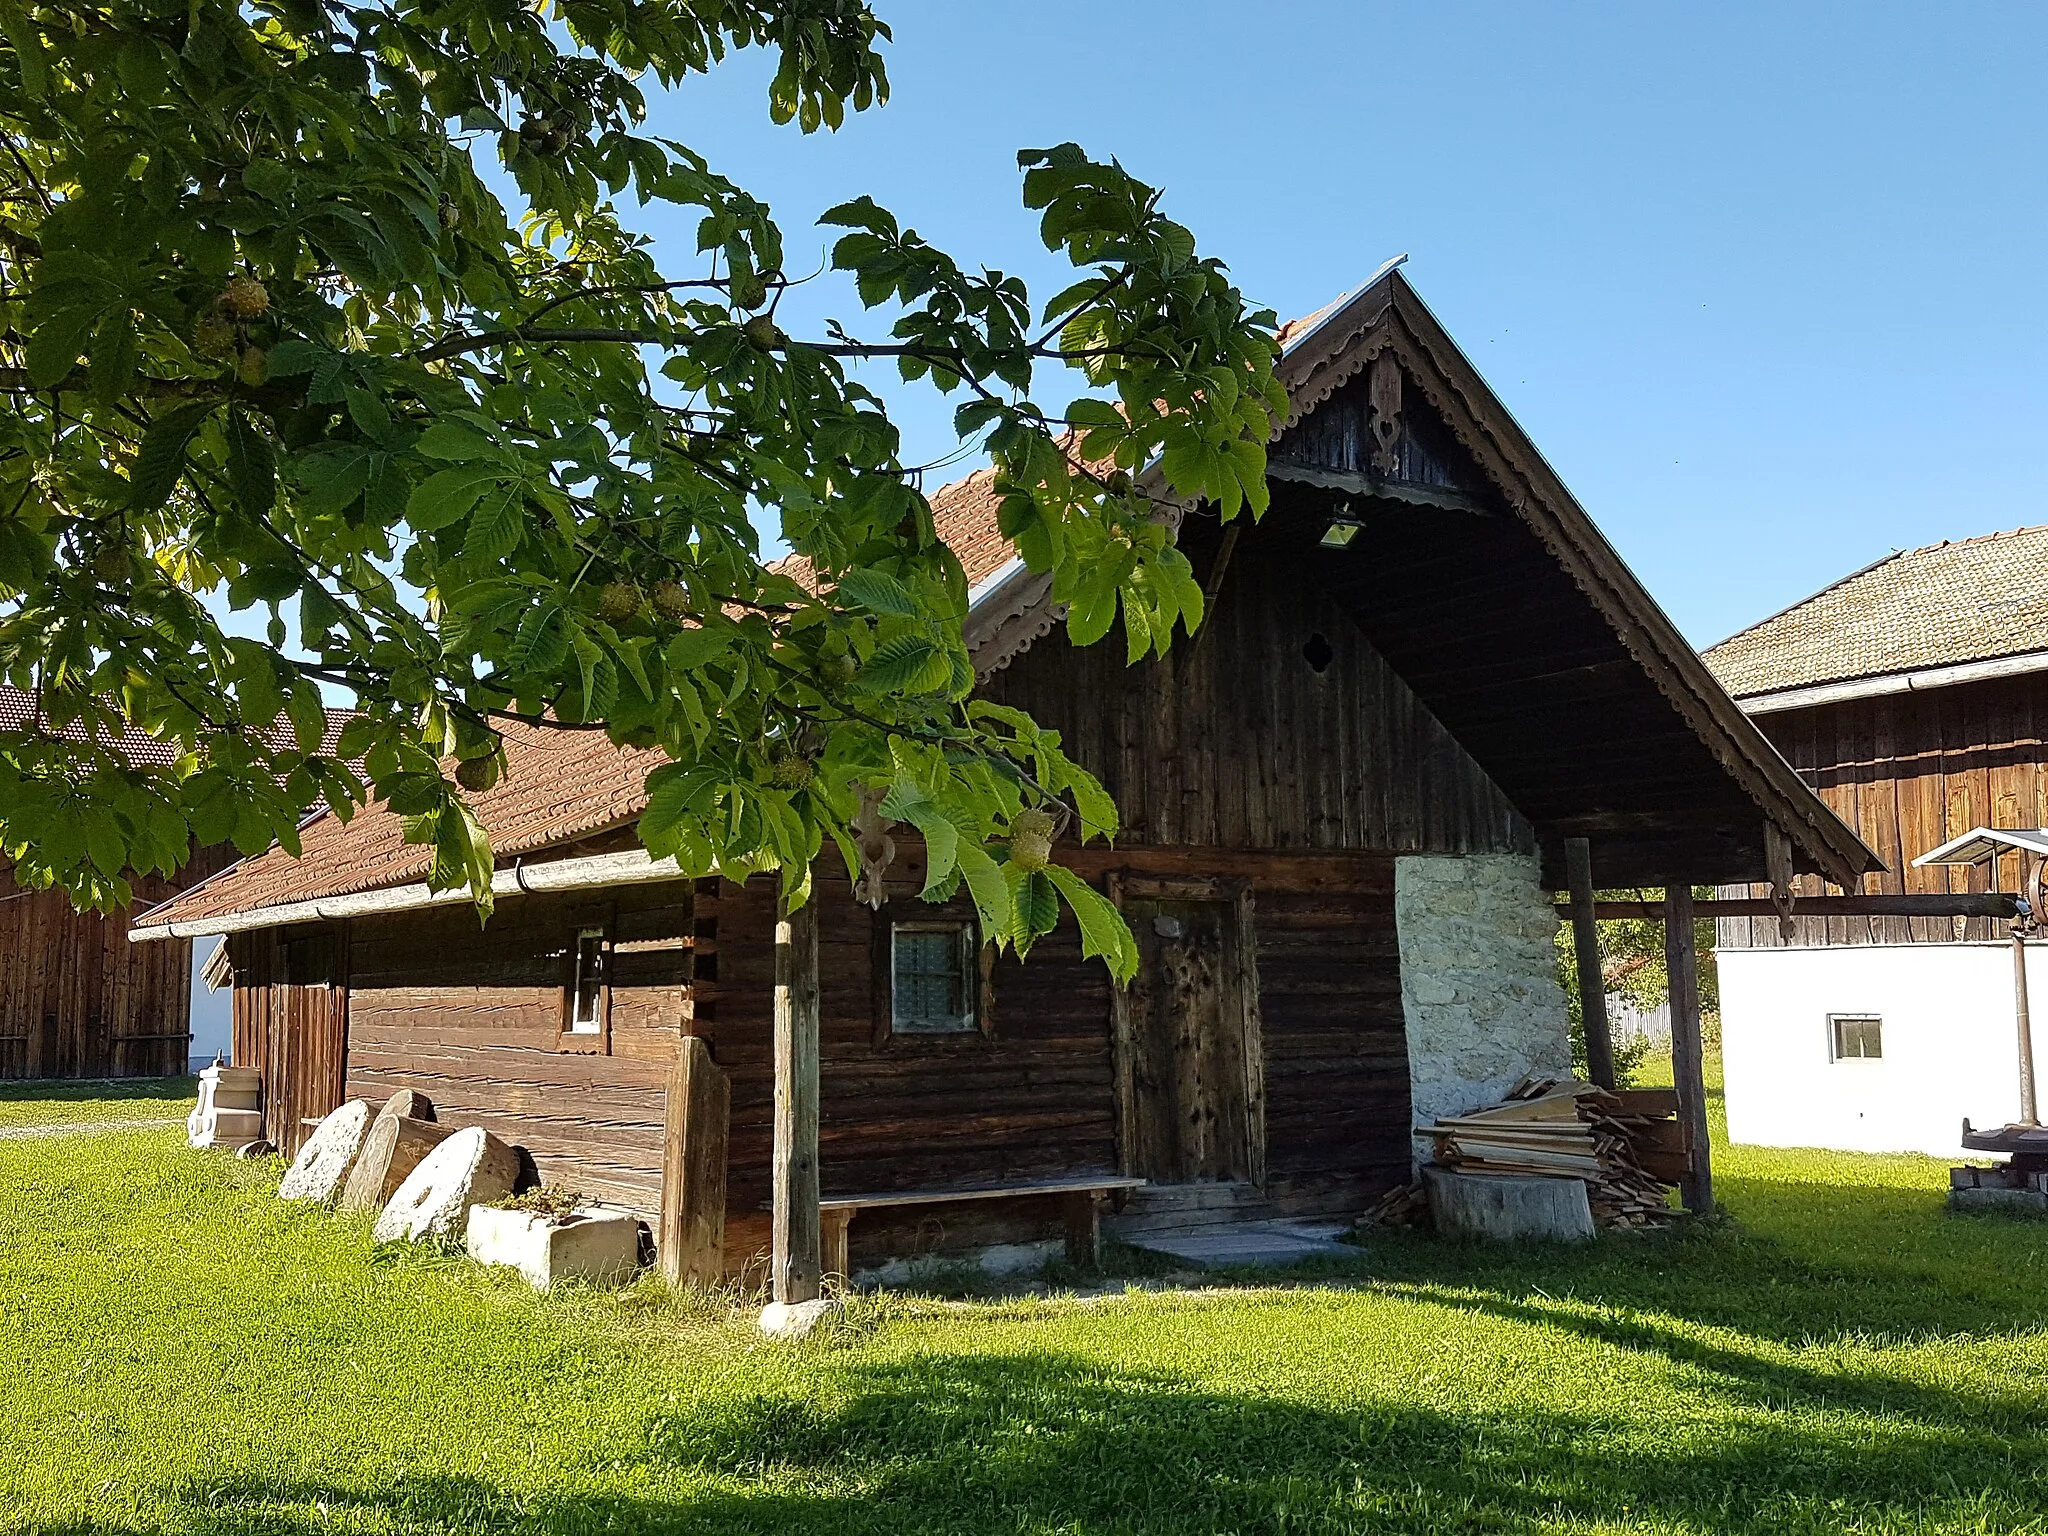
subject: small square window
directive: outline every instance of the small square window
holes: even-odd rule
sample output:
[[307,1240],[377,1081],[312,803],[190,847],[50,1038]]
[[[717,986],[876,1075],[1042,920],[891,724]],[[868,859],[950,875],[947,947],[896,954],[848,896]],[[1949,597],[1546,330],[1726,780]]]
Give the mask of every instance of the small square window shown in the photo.
[[566,1028],[566,1033],[594,1035],[602,1032],[603,991],[605,979],[605,931],[601,928],[585,928],[577,934]]
[[972,922],[900,922],[891,924],[891,1030],[897,1034],[943,1034],[972,1033],[978,1030],[979,939]]
[[1881,1017],[1866,1015],[1831,1015],[1830,1026],[1832,1059],[1837,1061],[1882,1058]]

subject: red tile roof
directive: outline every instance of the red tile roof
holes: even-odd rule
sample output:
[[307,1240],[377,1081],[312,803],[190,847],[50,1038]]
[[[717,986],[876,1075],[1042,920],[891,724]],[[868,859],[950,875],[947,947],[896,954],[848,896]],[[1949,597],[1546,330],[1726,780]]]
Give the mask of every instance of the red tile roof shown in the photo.
[[[546,731],[510,726],[505,733],[508,773],[498,788],[470,800],[500,857],[574,840],[636,818],[645,805],[644,779],[664,758],[656,751],[627,751],[611,746],[600,732]],[[433,863],[430,849],[403,843],[400,819],[381,806],[371,806],[346,824],[327,815],[302,830],[302,856],[295,861],[278,847],[243,863],[148,915],[147,922],[192,921],[419,880]],[[999,572],[1016,554],[998,525],[993,468],[982,468],[931,496],[935,531],[961,561],[970,589]],[[809,558],[794,554],[774,566],[808,588],[814,581]],[[1302,334],[1335,304],[1283,330],[1283,336]]]
[[[29,731],[64,741],[82,743],[88,739],[85,727],[76,723],[54,730],[42,712],[37,694],[0,683],[0,731]],[[117,737],[101,730],[92,737],[96,744],[111,749],[131,766],[173,766],[179,758],[178,746],[127,726]]]
[[[601,731],[509,725],[503,729],[508,771],[494,789],[467,797],[501,859],[578,839],[634,819],[645,806],[645,779],[666,758],[658,749],[619,749]],[[377,804],[346,822],[324,812],[301,829],[302,856],[295,860],[279,846],[233,865],[212,880],[148,914],[147,922],[196,920],[420,880],[433,864],[432,848],[404,842],[402,818]]]
[[[37,694],[0,683],[0,731],[30,730],[57,740],[84,743],[88,738],[86,728],[76,723],[54,730],[41,709]],[[97,745],[111,749],[132,767],[167,767],[176,764],[181,751],[177,745],[125,724],[118,736],[101,729],[92,738]],[[320,752],[332,756],[344,725],[354,716],[352,711],[329,708],[325,712],[326,720]],[[287,719],[281,718],[263,735],[272,746],[281,748],[295,743],[295,730]]]
[[[1003,567],[1015,553],[998,526],[993,468],[984,468],[942,488],[930,498],[935,532],[961,562],[970,589]],[[807,556],[793,555],[774,563],[774,568],[810,589],[814,586],[813,567]]]

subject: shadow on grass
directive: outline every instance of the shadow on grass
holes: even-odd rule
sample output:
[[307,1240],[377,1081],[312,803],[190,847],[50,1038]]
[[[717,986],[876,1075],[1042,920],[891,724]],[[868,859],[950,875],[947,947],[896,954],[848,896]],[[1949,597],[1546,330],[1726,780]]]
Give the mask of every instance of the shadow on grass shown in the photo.
[[[1484,1308],[1618,1343],[1627,1341],[1605,1330],[1631,1328],[1631,1347],[1652,1348],[1651,1331],[1552,1304],[1557,1297],[1627,1316],[1648,1312],[1791,1348],[1841,1336],[1900,1343],[1979,1340],[2048,1327],[2048,1222],[1989,1218],[1960,1219],[1946,1214],[1940,1191],[1886,1186],[1736,1180],[1727,1181],[1737,1215],[1754,1210],[1758,1221],[1716,1220],[1659,1231],[1606,1234],[1593,1243],[1493,1246],[1442,1242],[1424,1233],[1387,1229],[1368,1233],[1356,1258],[1321,1259],[1279,1270],[1230,1269],[1203,1276],[1207,1286],[1369,1284],[1409,1288],[1445,1305]],[[1670,1353],[1680,1356],[1681,1335],[1667,1329]]]
[[1027,1530],[1144,1532],[1531,1531],[1618,1525],[1744,1531],[2005,1528],[2040,1515],[2036,1435],[1989,1433],[1980,1421],[1775,1415],[1641,1433],[1624,1402],[1605,1418],[1549,1412],[1460,1413],[1381,1403],[1343,1409],[1200,1389],[1165,1373],[1118,1370],[1063,1356],[924,1357],[892,1364],[843,1364],[821,1354],[809,1389],[746,1398],[650,1422],[639,1446],[620,1446],[601,1471],[667,1494],[576,1492],[585,1468],[516,1488],[472,1476],[407,1476],[382,1489],[317,1482],[234,1482],[192,1492],[171,1529],[211,1536],[358,1530],[581,1533],[586,1531],[857,1532]]
[[1582,1248],[1548,1247],[1511,1252],[1444,1245],[1407,1234],[1374,1240],[1362,1270],[1378,1280],[1473,1288],[1507,1298],[1561,1297],[1626,1311],[1653,1311],[1787,1346],[1846,1335],[1890,1342],[1970,1341],[2048,1326],[2048,1233],[2028,1223],[1959,1221],[1944,1214],[1938,1192],[1815,1185],[1773,1194],[1781,1201],[1797,1200],[1809,1214],[1794,1237],[1730,1221],[1660,1233],[1613,1236]]
[[0,1080],[0,1102],[49,1102],[54,1103],[124,1101],[160,1101],[171,1102],[193,1099],[197,1090],[197,1079],[191,1076],[60,1080]]

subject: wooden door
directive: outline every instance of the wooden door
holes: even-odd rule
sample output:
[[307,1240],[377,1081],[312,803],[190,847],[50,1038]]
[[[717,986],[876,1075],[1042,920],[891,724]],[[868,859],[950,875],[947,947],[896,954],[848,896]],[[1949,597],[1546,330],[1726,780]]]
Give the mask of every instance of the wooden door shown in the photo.
[[1123,908],[1139,945],[1140,966],[1126,997],[1126,1161],[1129,1171],[1158,1183],[1257,1180],[1258,1166],[1251,1070],[1256,1055],[1248,1034],[1232,904],[1226,899],[1128,898]]
[[331,928],[285,937],[273,950],[264,1087],[266,1129],[270,1139],[288,1153],[295,1153],[312,1129],[305,1122],[323,1117],[341,1104],[345,1085],[347,996],[346,992],[346,931]]

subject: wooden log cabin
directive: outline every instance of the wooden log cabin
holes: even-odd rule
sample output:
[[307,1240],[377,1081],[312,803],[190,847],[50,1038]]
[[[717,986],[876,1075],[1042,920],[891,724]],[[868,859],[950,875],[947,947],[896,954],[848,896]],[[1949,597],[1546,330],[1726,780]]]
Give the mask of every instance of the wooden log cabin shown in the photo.
[[[2048,821],[2048,530],[2039,526],[1894,553],[1707,650],[1706,661],[1770,740],[1887,865],[1847,889],[1871,896],[1931,896],[2030,887],[2036,862],[2015,849],[1977,866],[1917,865],[1914,860],[1978,828],[2036,830]],[[2009,923],[1988,917],[1801,916],[1795,904],[1788,934],[1775,918],[1723,918],[1718,931],[1729,1129],[1739,1139],[1771,1144],[1959,1155],[1961,1120],[1996,1125],[2017,1117],[2020,1097]],[[2048,944],[2026,943],[2032,996],[2048,1000]],[[1793,884],[1808,899],[1838,888],[1811,873]]]
[[[135,904],[114,912],[78,911],[61,890],[28,888],[16,882],[13,863],[0,856],[0,1080],[71,1079],[172,1076],[188,1072],[191,1036],[192,942],[133,945],[128,932],[135,913],[159,904],[230,862],[233,850],[201,849],[175,876],[133,876]],[[61,741],[67,733],[53,732],[33,693],[0,684],[0,731],[51,733]],[[108,744],[131,766],[167,766],[176,759],[172,748],[132,730]]]
[[[916,844],[900,849],[879,911],[856,903],[834,862],[817,877],[818,1155],[828,1268],[868,1269],[896,1255],[1041,1239],[1077,1218],[1071,1194],[1142,1182],[1121,1219],[1162,1221],[1190,1211],[1348,1216],[1412,1173],[1415,1120],[1487,1103],[1527,1072],[1566,1072],[1571,1055],[1551,944],[1567,839],[1586,838],[1603,886],[1761,878],[1768,838],[1781,838],[1801,868],[1850,882],[1877,861],[1758,734],[1643,590],[1410,287],[1391,273],[1286,331],[1280,372],[1294,406],[1272,449],[1273,508],[1255,527],[1187,508],[1177,531],[1213,599],[1206,629],[1165,658],[1126,668],[1118,651],[1069,645],[1047,592],[1000,536],[985,472],[939,494],[935,519],[973,583],[967,638],[987,695],[1028,709],[1110,788],[1125,817],[1118,845],[1060,852],[1122,906],[1142,949],[1139,980],[1120,993],[1063,929],[1022,962],[990,958],[966,905],[923,906]],[[340,1099],[411,1088],[532,1151],[540,1177],[674,1221],[681,1190],[721,1158],[724,1268],[738,1270],[768,1246],[776,1105],[776,909],[768,883],[684,882],[637,851],[632,829],[651,759],[568,732],[512,734],[508,780],[475,802],[499,853],[497,912],[488,925],[419,886],[426,860],[383,812],[308,826],[297,863],[275,849],[142,919],[141,933],[232,935],[237,1061],[263,1070],[272,1137],[288,1147]],[[729,1083],[729,1135],[700,1144],[678,1127],[687,1071],[708,1059]]]

